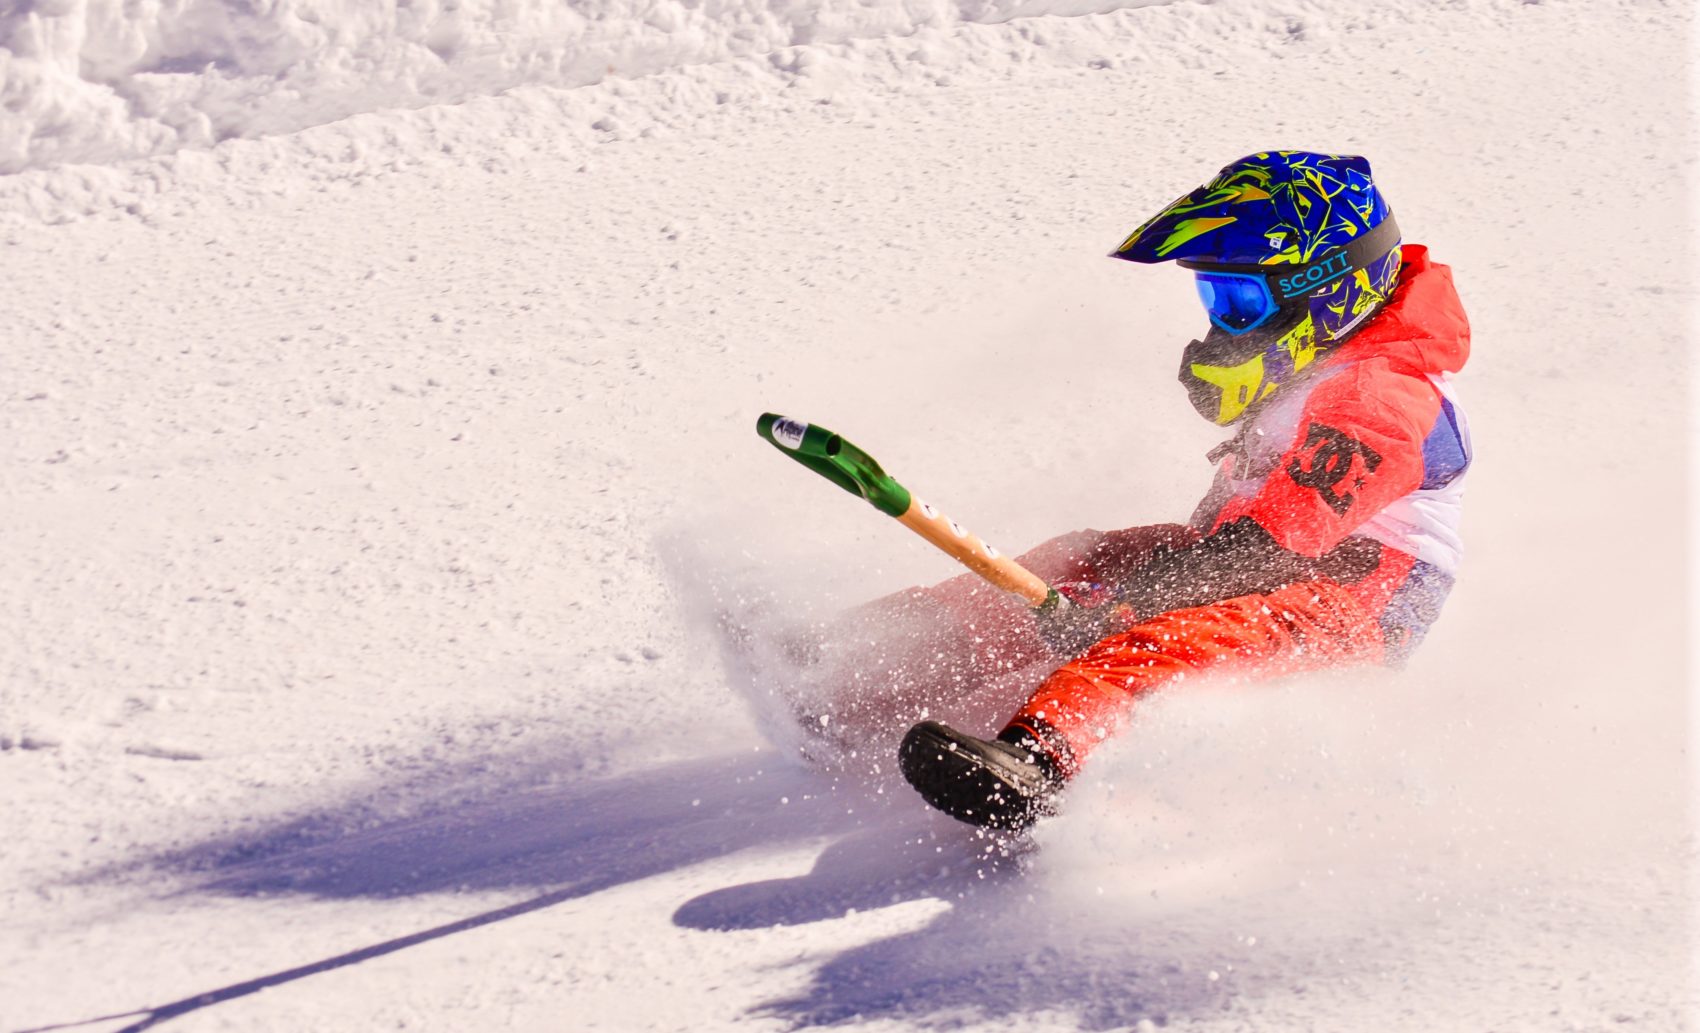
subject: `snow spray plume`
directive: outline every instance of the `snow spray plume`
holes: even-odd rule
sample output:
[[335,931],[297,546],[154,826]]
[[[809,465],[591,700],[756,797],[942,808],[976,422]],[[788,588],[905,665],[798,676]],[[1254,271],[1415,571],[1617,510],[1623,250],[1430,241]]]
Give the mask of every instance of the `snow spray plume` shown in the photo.
[[969,532],[954,521],[916,497],[883,470],[873,458],[837,434],[820,427],[768,412],[758,419],[757,433],[791,458],[886,513],[999,588],[1017,594],[1035,608],[1060,606],[1064,601],[1045,581]]

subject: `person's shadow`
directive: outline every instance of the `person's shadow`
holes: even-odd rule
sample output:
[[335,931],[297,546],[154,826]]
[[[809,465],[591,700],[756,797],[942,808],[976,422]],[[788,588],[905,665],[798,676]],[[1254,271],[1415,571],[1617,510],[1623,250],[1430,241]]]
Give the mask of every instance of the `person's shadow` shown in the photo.
[[421,816],[369,826],[368,810],[358,798],[252,836],[225,837],[77,879],[86,882],[163,869],[189,877],[179,895],[222,894],[241,897],[294,893],[337,899],[388,898],[456,891],[531,889],[536,895],[503,907],[173,1001],[108,1016],[17,1031],[27,1033],[132,1017],[124,1031],[138,1031],[196,1010],[549,907],[606,889],[754,847],[813,839],[853,830],[860,821],[830,780],[765,752],[678,762],[602,781],[487,786],[475,804],[456,799],[466,789],[453,774],[442,778],[442,800],[423,803]]
[[1125,1029],[1145,1021],[1161,1027],[1182,1016],[1223,1009],[1232,997],[1253,988],[1257,978],[1242,978],[1231,988],[1202,977],[1182,978],[1177,960],[1197,949],[1163,930],[1099,921],[1079,924],[1076,911],[1054,909],[1043,886],[1029,882],[1030,842],[990,837],[925,813],[917,818],[891,816],[880,826],[846,835],[823,850],[812,870],[798,877],[744,883],[707,892],[681,905],[673,922],[695,930],[745,930],[823,921],[927,899],[939,903],[920,927],[850,947],[825,959],[802,991],[765,1002],[749,1014],[783,1021],[786,1028],[801,1029],[883,1019],[902,1026],[941,1028],[967,1021],[1007,1021],[1020,1026],[1021,1016],[1066,1015],[1082,1030]]
[[[674,924],[694,930],[743,930],[812,923],[929,900],[932,910],[920,928],[850,946],[824,959],[804,992],[757,1006],[749,1015],[779,1019],[792,1028],[837,1024],[857,1015],[925,1023],[946,1015],[1073,1013],[1083,1028],[1110,1028],[1221,1005],[1221,988],[1169,983],[1163,974],[1173,958],[1144,931],[1075,943],[1026,877],[1025,844],[983,835],[899,795],[803,769],[769,751],[678,762],[597,781],[538,782],[535,774],[479,786],[468,772],[445,772],[413,818],[372,823],[366,794],[254,835],[222,837],[132,864],[128,872],[143,878],[163,869],[185,878],[181,895],[263,896],[297,894],[334,899],[389,899],[462,891],[523,890],[524,899],[467,917],[130,1012],[13,1032],[30,1033],[127,1020],[120,1033],[133,1033],[211,1006],[541,910],[621,885],[753,848],[826,842],[811,871],[799,877],[738,883],[698,895],[677,907]],[[84,881],[124,875],[110,871],[83,876]]]
[[674,914],[674,923],[690,929],[723,931],[806,924],[925,898],[961,899],[967,891],[997,884],[1019,874],[1023,841],[980,834],[928,814],[918,813],[911,817],[892,817],[879,826],[848,834],[825,848],[808,874],[793,878],[758,881],[710,891],[684,903]]

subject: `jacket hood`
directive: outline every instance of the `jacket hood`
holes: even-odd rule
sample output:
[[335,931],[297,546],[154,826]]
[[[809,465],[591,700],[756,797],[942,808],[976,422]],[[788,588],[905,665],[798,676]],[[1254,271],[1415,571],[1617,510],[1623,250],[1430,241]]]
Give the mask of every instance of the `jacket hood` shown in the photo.
[[1353,362],[1380,356],[1419,375],[1461,371],[1470,352],[1470,326],[1454,286],[1450,267],[1430,260],[1427,246],[1407,244],[1402,247],[1399,286],[1391,302],[1333,354],[1329,363]]

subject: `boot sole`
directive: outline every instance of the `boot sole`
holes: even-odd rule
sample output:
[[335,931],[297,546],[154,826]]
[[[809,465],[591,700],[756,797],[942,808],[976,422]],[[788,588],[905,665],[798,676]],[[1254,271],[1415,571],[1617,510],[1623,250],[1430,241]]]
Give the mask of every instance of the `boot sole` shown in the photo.
[[905,735],[900,747],[900,768],[908,783],[932,806],[958,820],[981,827],[1011,830],[1027,828],[1039,815],[1033,802],[968,744],[958,741],[943,725],[929,721],[916,725]]

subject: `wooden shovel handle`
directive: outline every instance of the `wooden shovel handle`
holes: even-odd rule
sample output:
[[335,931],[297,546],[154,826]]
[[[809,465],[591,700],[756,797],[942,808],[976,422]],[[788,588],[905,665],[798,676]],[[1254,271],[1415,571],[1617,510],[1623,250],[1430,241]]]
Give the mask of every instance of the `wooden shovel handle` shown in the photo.
[[996,586],[1019,595],[1032,606],[1037,607],[1045,603],[1051,591],[1047,583],[1011,558],[1006,557],[952,520],[917,498],[912,498],[909,508],[897,520]]

